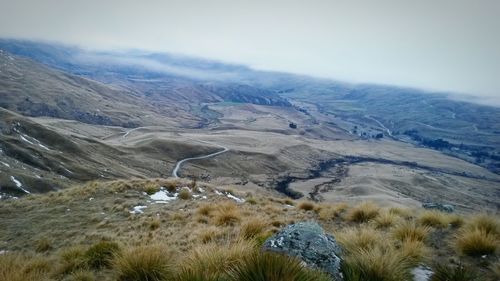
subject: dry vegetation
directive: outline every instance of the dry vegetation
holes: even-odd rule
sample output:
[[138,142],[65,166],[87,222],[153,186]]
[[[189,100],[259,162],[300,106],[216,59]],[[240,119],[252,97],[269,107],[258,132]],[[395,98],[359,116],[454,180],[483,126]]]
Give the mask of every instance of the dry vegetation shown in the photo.
[[[497,280],[500,273],[498,258],[500,233],[500,223],[494,214],[463,215],[399,208],[383,208],[367,201],[358,205],[320,203],[308,201],[294,201],[266,191],[256,193],[240,190],[236,187],[223,189],[199,182],[176,180],[153,179],[105,182],[94,182],[67,190],[40,195],[31,195],[18,200],[4,201],[0,208],[0,261],[0,281],[35,280],[179,280],[203,280],[208,281],[253,280],[329,280],[327,276],[315,270],[304,268],[300,262],[292,258],[260,253],[259,247],[268,237],[287,224],[300,221],[315,220],[336,237],[343,250],[343,269],[346,281],[361,280],[411,280],[411,269],[424,264],[435,272],[434,280]],[[162,188],[178,195],[178,199],[156,204],[149,196]],[[226,195],[227,191],[246,202],[237,202]],[[146,206],[141,213],[131,213],[135,206]]]

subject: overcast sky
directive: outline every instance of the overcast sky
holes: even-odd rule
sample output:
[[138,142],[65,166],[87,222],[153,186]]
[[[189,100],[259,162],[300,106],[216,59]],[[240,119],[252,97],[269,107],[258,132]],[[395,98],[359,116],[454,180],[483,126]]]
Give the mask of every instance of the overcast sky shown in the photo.
[[286,71],[355,82],[369,82],[413,86],[428,89],[462,92],[500,100],[500,0],[368,0],[364,1],[310,0],[250,0],[246,1],[230,0],[162,0],[0,0],[0,36],[60,41],[97,49],[133,48],[180,53],[246,64],[259,69]]

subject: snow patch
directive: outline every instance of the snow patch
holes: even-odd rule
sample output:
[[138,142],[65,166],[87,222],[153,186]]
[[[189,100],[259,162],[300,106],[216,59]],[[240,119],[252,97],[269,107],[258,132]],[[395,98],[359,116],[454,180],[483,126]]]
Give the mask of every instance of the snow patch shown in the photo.
[[239,198],[228,192],[223,192],[225,193],[218,191],[220,190],[215,190],[215,192],[217,195],[224,196],[224,195],[229,198],[234,200],[238,203],[244,203],[245,201],[244,199],[240,198]]
[[24,141],[32,145],[34,145],[34,143],[28,140],[24,135],[20,135],[20,138]]
[[19,189],[20,189],[24,192],[28,194],[29,194],[31,193],[22,187],[22,183],[13,176],[9,177],[11,178],[11,182],[12,180]]
[[129,211],[129,213],[134,214],[141,214],[143,213],[143,209],[147,208],[147,206],[140,205],[138,206],[134,206],[132,211]]
[[171,201],[177,199],[178,195],[178,193],[173,193],[173,194],[165,190],[164,187],[161,187],[160,191],[157,192],[149,196],[156,203],[166,203],[169,201]]
[[414,278],[413,280],[416,281],[426,281],[430,280],[430,279],[433,274],[433,272],[428,268],[424,266],[419,266],[415,268],[410,272],[413,274]]

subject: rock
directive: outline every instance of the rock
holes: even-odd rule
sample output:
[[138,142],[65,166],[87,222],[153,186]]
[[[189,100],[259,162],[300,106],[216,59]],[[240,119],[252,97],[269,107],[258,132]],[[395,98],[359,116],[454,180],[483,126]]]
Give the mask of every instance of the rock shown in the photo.
[[423,208],[428,209],[433,209],[445,212],[450,213],[454,212],[454,207],[453,205],[437,203],[432,203],[428,202],[430,203],[423,203],[422,206]]
[[271,237],[266,240],[263,246],[263,251],[275,252],[296,257],[305,262],[308,266],[318,268],[330,274],[336,280],[343,280],[341,272],[341,258],[339,257],[341,250],[334,237],[325,233],[321,226],[314,222],[302,222],[287,226]]

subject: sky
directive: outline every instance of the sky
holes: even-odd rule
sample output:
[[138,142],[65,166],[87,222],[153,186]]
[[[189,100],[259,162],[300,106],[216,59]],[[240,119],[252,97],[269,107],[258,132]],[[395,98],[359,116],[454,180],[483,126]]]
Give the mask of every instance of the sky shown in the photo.
[[415,87],[430,90],[453,91],[500,102],[500,0],[494,0],[348,0],[162,0],[0,0],[0,37],[45,40],[74,44],[87,48],[112,50],[132,48],[191,55],[234,63],[245,64],[258,69],[290,72],[350,82],[364,82]]

